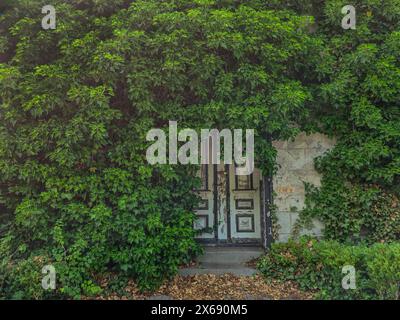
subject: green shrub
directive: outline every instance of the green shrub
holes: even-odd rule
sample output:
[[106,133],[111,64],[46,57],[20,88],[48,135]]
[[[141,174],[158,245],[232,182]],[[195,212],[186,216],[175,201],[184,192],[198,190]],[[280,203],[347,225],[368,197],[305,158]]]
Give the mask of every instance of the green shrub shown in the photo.
[[[319,241],[308,238],[301,238],[298,242],[291,240],[287,243],[274,244],[270,252],[259,261],[258,268],[267,279],[277,279],[283,281],[292,280],[298,283],[303,290],[315,290],[317,299],[400,299],[400,243],[380,243],[369,246],[365,245],[356,246],[343,244],[333,241]],[[341,272],[344,266],[354,266],[356,273],[356,289],[345,290],[342,286],[342,279],[346,274]]]

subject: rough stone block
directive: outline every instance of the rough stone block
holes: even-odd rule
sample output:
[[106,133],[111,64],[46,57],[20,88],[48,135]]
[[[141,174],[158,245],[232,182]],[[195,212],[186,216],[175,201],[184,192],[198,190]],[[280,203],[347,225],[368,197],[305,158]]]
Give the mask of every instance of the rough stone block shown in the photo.
[[291,232],[291,220],[290,213],[286,212],[279,212],[277,213],[278,223],[280,227],[279,229],[279,233],[283,233],[282,234]]
[[279,232],[278,239],[276,239],[276,242],[281,243],[289,242],[288,241],[290,237],[290,234],[286,234],[280,233]]
[[279,211],[290,212],[296,212],[301,211],[304,207],[305,199],[305,195],[303,194],[293,194],[285,196],[281,195],[280,195],[274,198],[274,203]]
[[[298,211],[304,208],[305,194],[304,181],[319,187],[321,177],[316,171],[314,165],[314,159],[318,156],[322,155],[334,146],[335,140],[321,134],[315,134],[307,135],[301,132],[294,140],[286,141],[274,141],[273,144],[277,149],[277,163],[279,168],[273,180],[275,196],[274,197],[274,202],[278,209],[278,222],[281,226],[279,233],[279,241],[283,242],[289,239],[292,229],[298,217]],[[312,230],[303,230],[300,234],[310,234],[320,236],[323,225],[317,220]]]

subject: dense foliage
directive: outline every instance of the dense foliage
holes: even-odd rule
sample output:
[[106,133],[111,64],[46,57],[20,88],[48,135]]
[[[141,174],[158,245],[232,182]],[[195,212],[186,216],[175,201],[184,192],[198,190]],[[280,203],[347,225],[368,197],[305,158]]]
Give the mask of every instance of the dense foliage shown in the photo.
[[[112,271],[126,277],[134,277],[142,289],[152,288],[176,272],[177,267],[197,251],[192,226],[197,197],[191,192],[197,183],[191,166],[150,166],[145,160],[146,134],[150,128],[165,128],[170,120],[177,120],[180,128],[256,128],[259,166],[270,171],[274,164],[274,151],[264,138],[268,133],[277,138],[289,138],[299,130],[293,124],[309,115],[305,104],[311,99],[311,93],[301,75],[308,73],[316,63],[320,42],[309,34],[307,25],[311,19],[285,11],[264,9],[257,1],[161,1],[156,0],[128,1],[52,1],[57,11],[57,29],[44,31],[41,27],[41,7],[49,1],[21,1],[14,2],[0,18],[0,60],[0,141],[1,265],[0,280],[1,294],[12,297],[37,298],[52,296],[73,296],[97,294],[100,289],[96,280],[104,271]],[[57,272],[57,290],[44,292],[41,288],[41,266],[53,263]]]
[[[284,244],[274,244],[270,253],[259,261],[258,268],[267,279],[277,279],[283,281],[295,281],[302,289],[315,291],[317,299],[336,299],[340,300],[351,299],[400,299],[400,243],[384,244],[375,244],[371,246],[360,245],[356,246],[343,244],[333,241],[319,241],[303,238],[299,242],[290,241]],[[351,274],[347,269],[341,269],[345,266],[353,266],[355,271],[355,287],[343,288],[342,279],[345,285],[351,283],[344,277]]]
[[[277,7],[289,6],[300,13],[313,14],[316,18],[315,35],[324,40],[324,49],[320,52],[321,58],[315,75],[320,82],[313,92],[313,100],[312,112],[317,123],[317,130],[336,137],[338,143],[331,152],[316,161],[316,168],[323,174],[322,187],[317,190],[310,185],[307,209],[303,213],[303,218],[318,218],[325,223],[325,237],[342,241],[366,239],[371,242],[382,240],[391,240],[400,239],[400,46],[400,0],[383,1],[367,0],[351,2],[356,9],[356,30],[343,30],[340,25],[342,16],[340,8],[348,3],[340,0],[324,1],[314,1],[289,1],[290,5],[276,0]],[[310,126],[312,121],[308,121],[304,127]]]
[[[366,237],[372,241],[398,239],[400,222],[398,205],[400,151],[399,0],[355,1],[357,12],[357,30],[343,30],[340,26],[342,1],[182,0],[89,0],[51,1],[57,11],[57,29],[43,31],[41,9],[49,0],[17,0],[2,2],[0,23],[0,295],[29,298],[77,296],[99,293],[97,278],[104,271],[114,271],[122,277],[134,277],[142,289],[152,288],[176,272],[178,266],[198,251],[192,226],[197,198],[191,191],[198,185],[192,166],[150,166],[145,159],[147,131],[152,128],[166,128],[169,120],[177,120],[180,128],[254,128],[256,132],[256,160],[265,173],[272,171],[275,165],[275,152],[265,137],[269,135],[274,139],[292,138],[300,129],[321,131],[338,137],[338,145],[325,157],[318,161],[318,167],[324,176],[321,188],[311,192],[305,217],[319,217],[326,225],[326,236],[343,240]],[[41,267],[52,263],[57,269],[57,290],[44,292],[40,287]]]

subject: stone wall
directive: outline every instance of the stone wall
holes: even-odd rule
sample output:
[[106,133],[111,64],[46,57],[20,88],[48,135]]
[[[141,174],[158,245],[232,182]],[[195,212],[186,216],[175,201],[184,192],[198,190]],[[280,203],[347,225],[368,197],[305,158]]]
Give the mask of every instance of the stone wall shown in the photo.
[[[300,210],[304,209],[305,195],[304,181],[319,186],[320,184],[320,176],[316,171],[314,167],[314,158],[323,154],[334,146],[335,141],[321,134],[315,134],[307,135],[301,132],[294,140],[288,141],[275,141],[274,145],[278,152],[277,161],[279,168],[273,180],[274,190],[274,202],[277,208],[277,216],[280,227],[278,231],[279,236],[278,241],[283,242],[287,241],[290,235]],[[301,234],[310,234],[318,236],[321,234],[322,224],[318,221],[314,221],[314,228],[311,230],[303,230]]]

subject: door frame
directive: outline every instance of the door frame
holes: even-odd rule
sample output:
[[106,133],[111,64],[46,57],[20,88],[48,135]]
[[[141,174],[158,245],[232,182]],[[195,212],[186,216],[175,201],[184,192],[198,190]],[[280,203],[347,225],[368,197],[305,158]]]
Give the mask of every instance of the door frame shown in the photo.
[[213,227],[214,237],[208,238],[201,238],[195,239],[200,243],[221,246],[261,246],[268,250],[273,242],[272,223],[272,213],[273,195],[272,176],[265,176],[260,174],[260,217],[259,222],[254,223],[261,223],[261,239],[243,239],[244,241],[233,240],[231,236],[231,211],[230,202],[231,198],[230,183],[230,173],[229,175],[230,165],[225,164],[226,182],[226,195],[227,217],[227,239],[219,239],[218,234],[218,208],[217,204],[218,200],[218,165],[214,164],[208,164],[213,166],[212,171],[213,175],[212,180],[212,187],[211,189],[213,193],[213,213],[214,219]]

